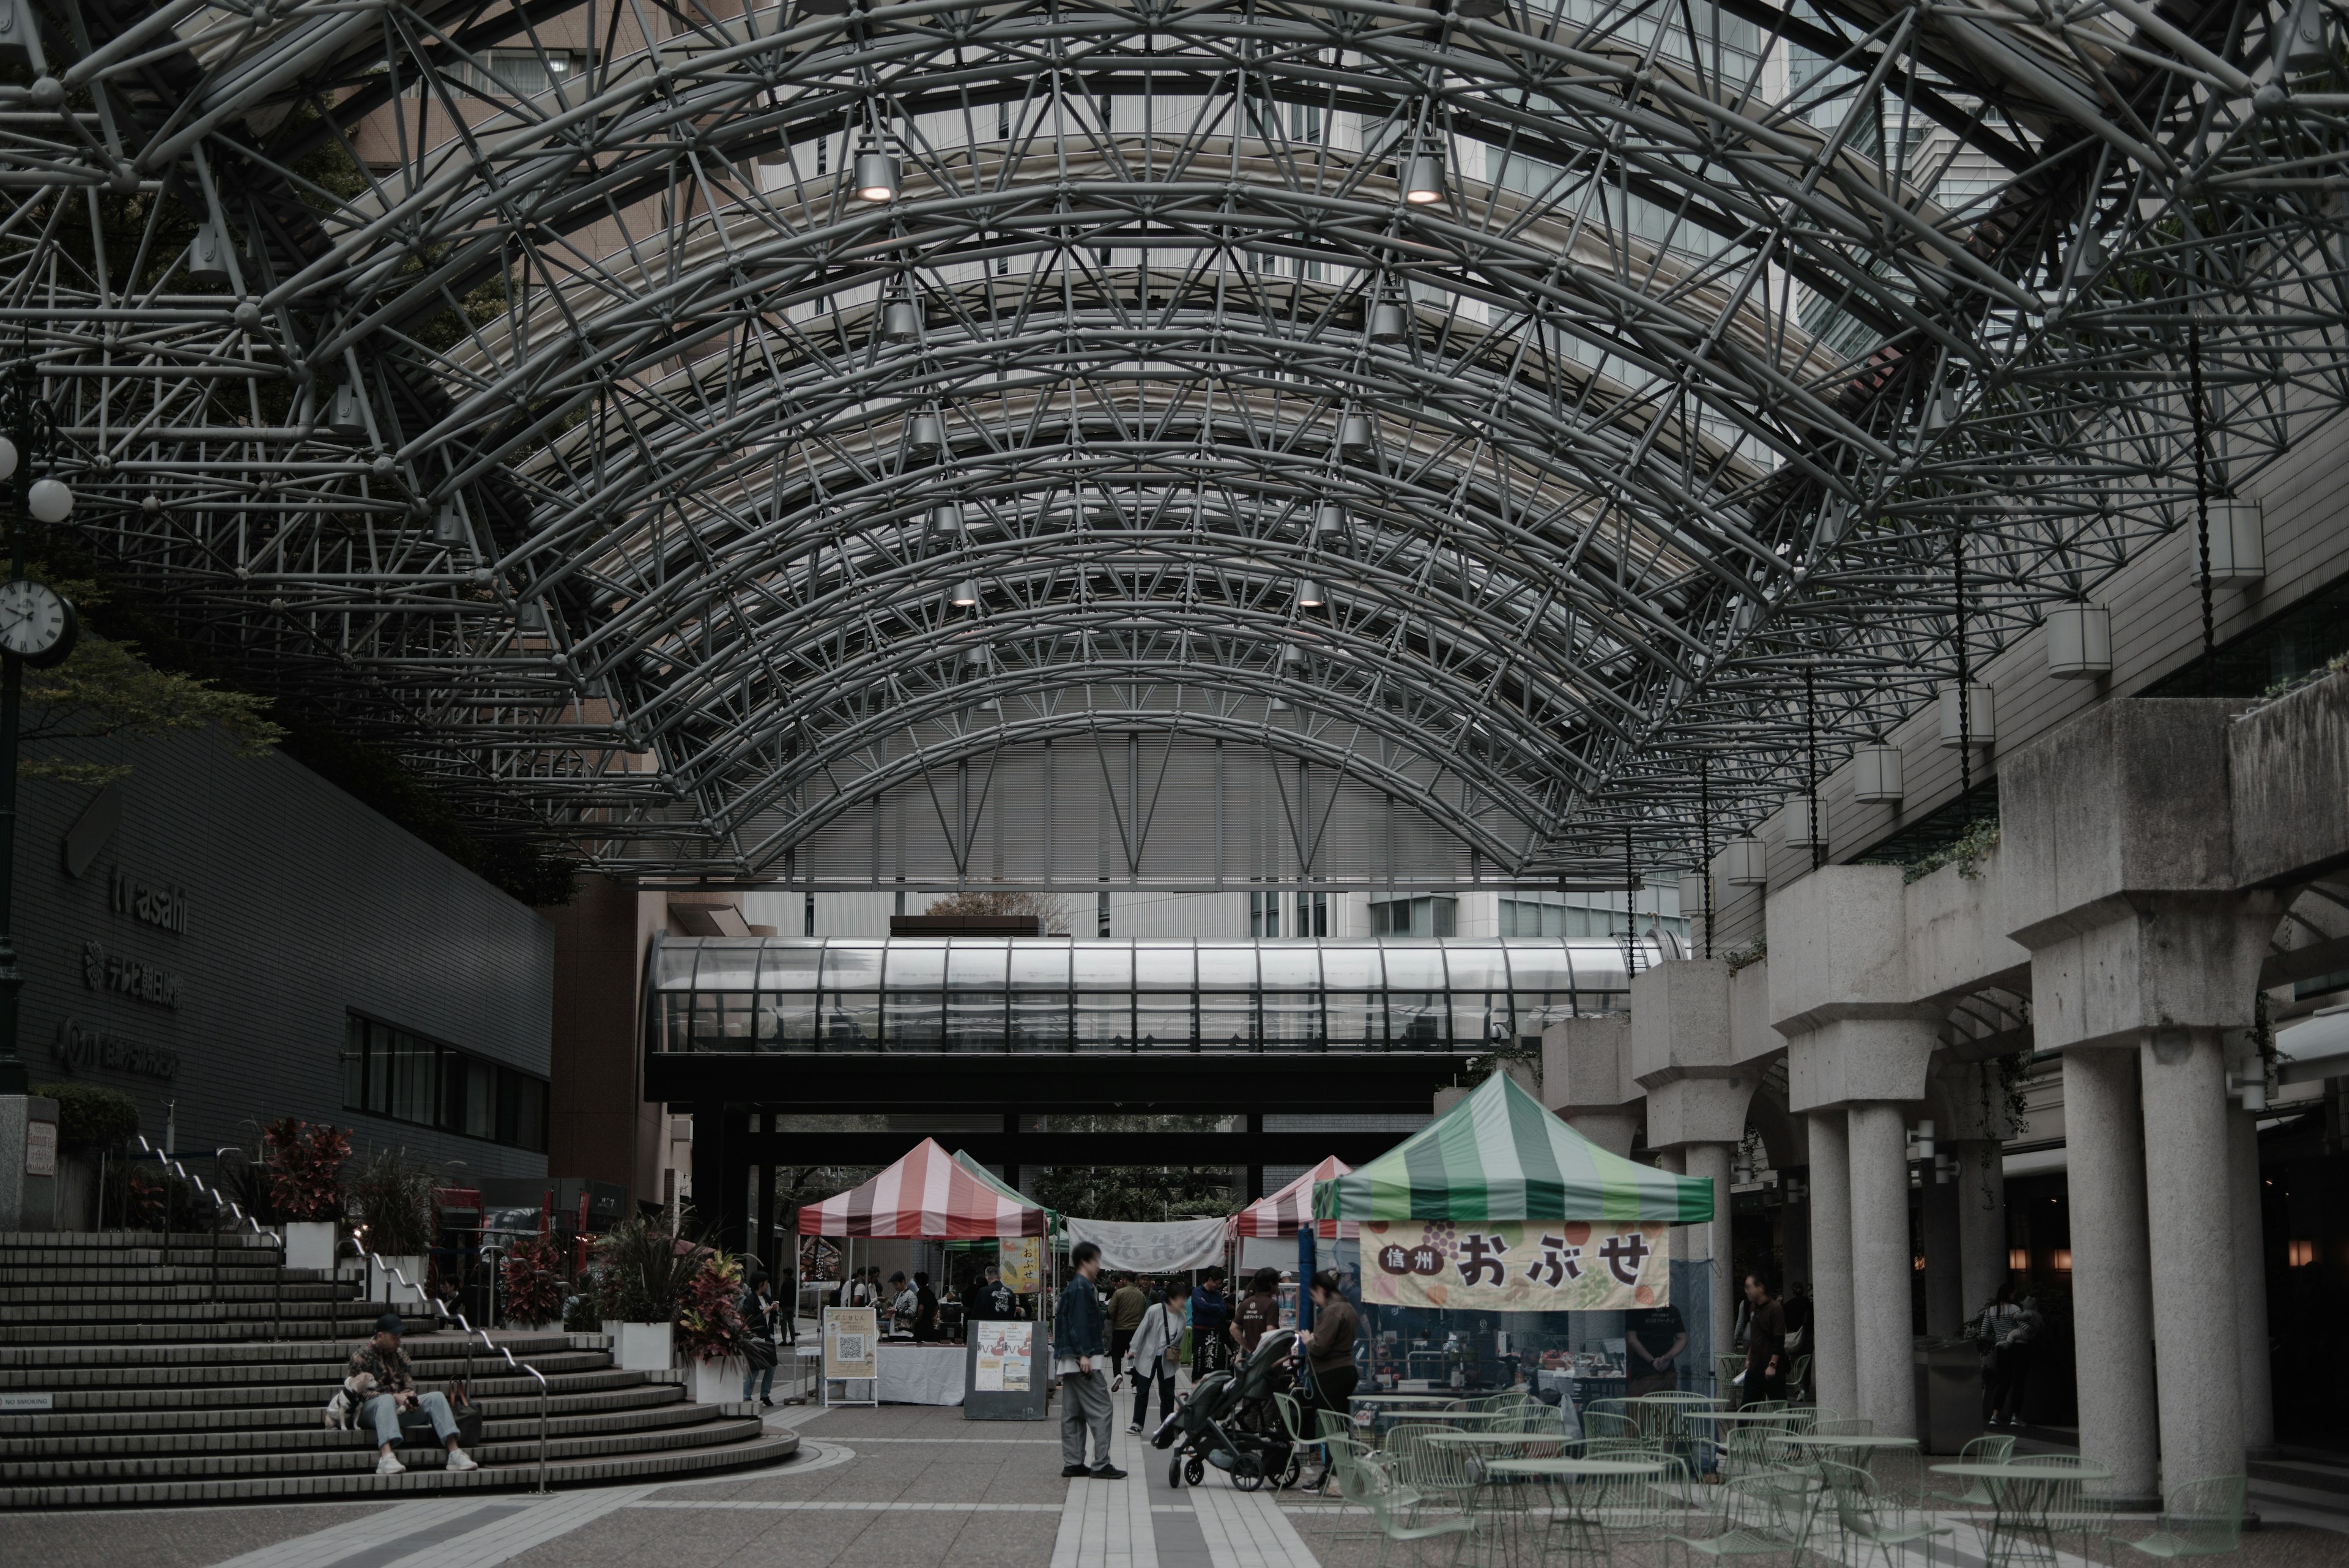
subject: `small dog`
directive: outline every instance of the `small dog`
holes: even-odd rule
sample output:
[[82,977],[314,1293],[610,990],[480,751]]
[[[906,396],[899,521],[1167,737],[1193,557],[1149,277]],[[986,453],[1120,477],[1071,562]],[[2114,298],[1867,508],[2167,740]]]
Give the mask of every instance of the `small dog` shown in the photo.
[[326,1406],[323,1425],[328,1429],[350,1430],[356,1428],[367,1403],[374,1396],[375,1381],[372,1373],[359,1372],[348,1378]]

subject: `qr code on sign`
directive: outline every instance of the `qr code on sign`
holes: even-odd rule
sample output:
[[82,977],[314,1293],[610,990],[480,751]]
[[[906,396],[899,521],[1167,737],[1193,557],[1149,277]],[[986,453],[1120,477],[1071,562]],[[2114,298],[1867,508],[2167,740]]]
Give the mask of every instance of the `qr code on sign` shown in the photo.
[[868,1354],[867,1343],[864,1335],[844,1334],[837,1335],[837,1356],[843,1361],[863,1361]]

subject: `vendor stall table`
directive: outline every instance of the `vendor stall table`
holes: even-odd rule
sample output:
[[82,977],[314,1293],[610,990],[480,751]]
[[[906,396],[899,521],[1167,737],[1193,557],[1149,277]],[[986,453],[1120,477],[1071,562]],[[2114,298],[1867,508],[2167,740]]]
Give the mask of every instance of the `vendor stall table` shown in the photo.
[[939,1406],[959,1406],[965,1395],[966,1351],[964,1346],[883,1343],[878,1348],[878,1399],[883,1402]]

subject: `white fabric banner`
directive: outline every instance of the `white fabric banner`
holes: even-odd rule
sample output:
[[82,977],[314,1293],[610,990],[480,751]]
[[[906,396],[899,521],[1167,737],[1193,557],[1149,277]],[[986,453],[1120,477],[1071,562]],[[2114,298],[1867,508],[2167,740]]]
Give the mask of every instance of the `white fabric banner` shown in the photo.
[[1071,1217],[1064,1221],[1071,1242],[1090,1241],[1101,1248],[1102,1267],[1154,1273],[1169,1273],[1219,1265],[1224,1259],[1226,1221],[1219,1218],[1168,1222],[1114,1222]]

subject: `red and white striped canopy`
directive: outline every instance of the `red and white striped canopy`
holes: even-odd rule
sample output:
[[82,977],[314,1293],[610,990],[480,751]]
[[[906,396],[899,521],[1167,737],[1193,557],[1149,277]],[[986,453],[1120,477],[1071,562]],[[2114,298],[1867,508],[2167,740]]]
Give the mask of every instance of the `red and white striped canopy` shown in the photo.
[[[1247,1206],[1233,1220],[1233,1235],[1244,1238],[1280,1239],[1296,1237],[1312,1215],[1314,1185],[1348,1174],[1353,1168],[1332,1156],[1277,1191]],[[1352,1238],[1358,1231],[1358,1222],[1331,1220],[1318,1221],[1318,1234],[1324,1239]]]
[[934,1140],[926,1138],[906,1156],[856,1189],[800,1210],[798,1230],[803,1235],[892,1239],[967,1239],[1046,1234],[1046,1210],[1023,1204],[973,1178]]

